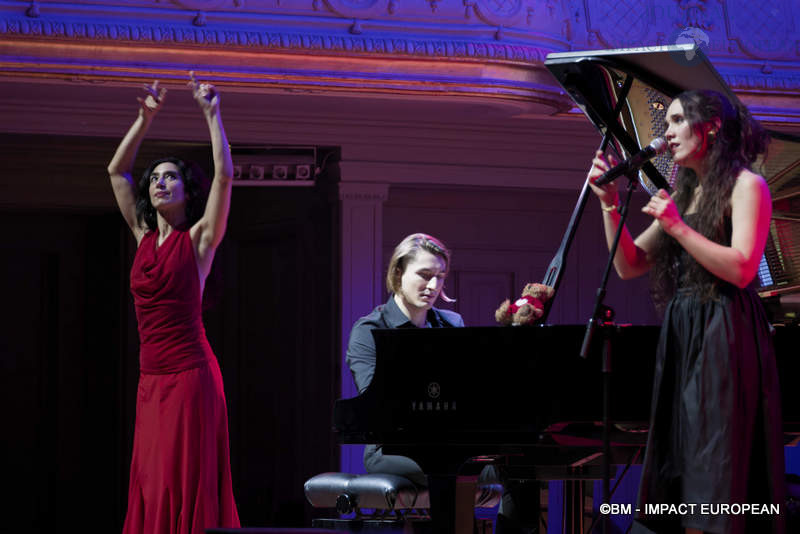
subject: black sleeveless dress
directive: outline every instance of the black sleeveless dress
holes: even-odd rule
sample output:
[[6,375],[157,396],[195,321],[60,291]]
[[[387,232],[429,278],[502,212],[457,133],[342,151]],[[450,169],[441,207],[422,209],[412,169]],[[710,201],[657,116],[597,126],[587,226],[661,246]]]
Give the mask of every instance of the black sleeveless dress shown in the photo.
[[[783,533],[785,529],[784,514],[784,461],[779,388],[771,331],[759,298],[752,288],[740,289],[723,281],[716,299],[703,299],[701,288],[688,286],[679,276],[678,289],[667,307],[658,345],[652,401],[650,426],[633,532],[683,533],[685,528],[695,528],[714,533],[737,534],[746,532]],[[757,515],[740,513],[740,507],[732,506],[725,512],[725,505],[776,504],[780,506],[780,515],[771,514]],[[652,513],[652,505],[696,504],[672,510],[659,509],[659,513]],[[685,250],[680,258],[679,272],[684,272],[693,259]],[[687,224],[692,225],[691,216],[686,217]]]

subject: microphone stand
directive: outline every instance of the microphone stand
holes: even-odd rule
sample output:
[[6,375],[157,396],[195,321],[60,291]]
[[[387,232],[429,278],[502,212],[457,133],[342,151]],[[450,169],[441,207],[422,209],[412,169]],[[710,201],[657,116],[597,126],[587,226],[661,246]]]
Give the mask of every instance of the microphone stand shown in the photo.
[[[585,360],[588,356],[591,343],[598,325],[603,337],[602,364],[602,380],[603,398],[602,402],[603,420],[603,502],[607,504],[610,497],[610,459],[611,451],[609,430],[610,426],[610,387],[612,367],[612,339],[615,332],[615,327],[613,322],[614,311],[603,303],[606,294],[608,280],[627,216],[630,202],[637,183],[635,177],[636,169],[627,175],[628,179],[627,193],[625,199],[619,206],[620,219],[600,285],[597,291],[594,309],[587,325],[580,354]],[[604,514],[602,520],[602,534],[608,533],[608,514]]]

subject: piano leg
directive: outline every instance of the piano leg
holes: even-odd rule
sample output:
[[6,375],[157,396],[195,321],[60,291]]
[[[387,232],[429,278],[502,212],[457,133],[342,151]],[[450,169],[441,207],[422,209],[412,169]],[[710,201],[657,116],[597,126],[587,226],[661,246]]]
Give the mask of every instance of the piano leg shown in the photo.
[[584,490],[585,487],[582,480],[563,480],[563,501],[562,524],[562,534],[582,534],[584,531]]
[[461,476],[456,478],[456,490],[455,529],[457,534],[473,534],[474,530],[475,512],[474,512],[477,487],[477,476]]
[[428,485],[430,504],[430,511],[433,529],[436,534],[473,534],[475,492],[476,482],[475,477],[468,477],[460,481],[454,475],[432,475],[428,474]]

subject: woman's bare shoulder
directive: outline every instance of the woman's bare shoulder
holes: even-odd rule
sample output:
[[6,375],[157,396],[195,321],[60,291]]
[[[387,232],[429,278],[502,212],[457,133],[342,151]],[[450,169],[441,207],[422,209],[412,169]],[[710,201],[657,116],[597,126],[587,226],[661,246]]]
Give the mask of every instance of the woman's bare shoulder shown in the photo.
[[747,190],[754,189],[768,188],[766,181],[762,176],[749,169],[742,169],[737,176],[735,185],[734,186],[734,191],[737,189],[743,189]]

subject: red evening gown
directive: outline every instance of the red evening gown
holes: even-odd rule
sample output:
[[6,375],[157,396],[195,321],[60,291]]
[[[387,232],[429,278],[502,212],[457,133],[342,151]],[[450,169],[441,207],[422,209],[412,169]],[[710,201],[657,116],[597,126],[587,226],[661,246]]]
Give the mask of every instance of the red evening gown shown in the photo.
[[133,453],[130,473],[128,505],[123,534],[202,534],[206,528],[240,526],[232,489],[226,404],[219,366],[206,337],[201,314],[201,295],[198,269],[189,232],[174,230],[161,245],[157,246],[158,232],[147,232],[136,253],[131,272],[131,288],[134,298],[140,337],[140,365]]

